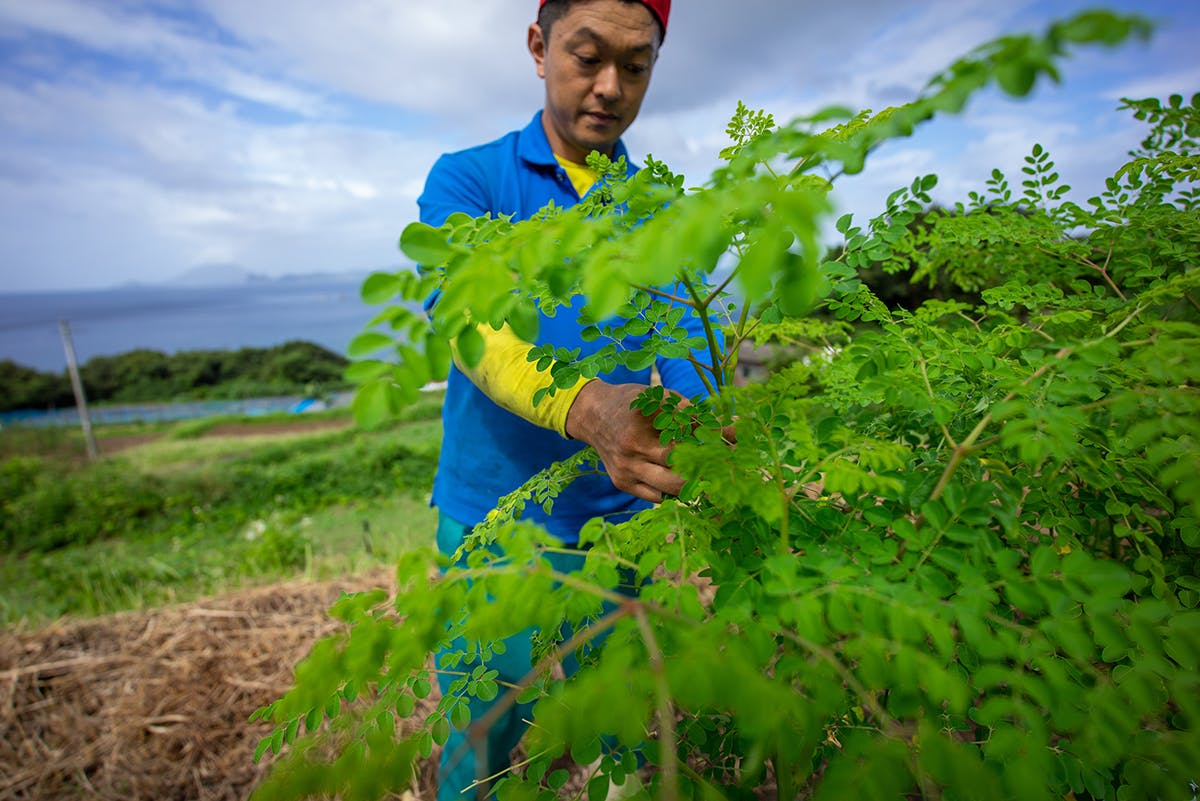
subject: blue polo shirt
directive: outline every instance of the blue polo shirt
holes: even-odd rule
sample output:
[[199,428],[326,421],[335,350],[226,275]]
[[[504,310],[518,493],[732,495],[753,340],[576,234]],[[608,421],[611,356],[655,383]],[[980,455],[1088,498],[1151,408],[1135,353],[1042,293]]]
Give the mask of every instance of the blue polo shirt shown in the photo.
[[[496,405],[456,368],[451,367],[443,411],[443,443],[431,503],[453,519],[470,527],[482,521],[500,497],[511,492],[539,471],[578,452],[586,445],[530,423]],[[565,170],[558,164],[544,131],[540,110],[526,127],[487,144],[441,156],[431,170],[418,202],[421,222],[437,227],[452,213],[512,215],[514,222],[528,219],[552,200],[561,207],[574,206],[580,199]],[[534,504],[526,508],[525,519],[538,522],[566,543],[576,543],[581,526],[597,515],[620,521],[650,504],[616,489],[606,475],[581,477],[557,498],[550,516]],[[581,350],[583,356],[598,351],[605,342],[583,342],[576,319],[584,299],[577,297],[570,308],[560,309],[553,318],[542,314],[536,343]],[[659,359],[657,366],[664,385],[690,399],[707,391],[693,368],[687,361]],[[598,377],[610,383],[649,383],[650,369],[635,371],[619,368]],[[681,324],[692,334],[702,335],[701,321],[689,310]],[[614,157],[628,156],[623,143],[617,142]],[[647,337],[629,337],[626,344],[637,347]],[[707,363],[707,352],[696,352],[696,357]]]

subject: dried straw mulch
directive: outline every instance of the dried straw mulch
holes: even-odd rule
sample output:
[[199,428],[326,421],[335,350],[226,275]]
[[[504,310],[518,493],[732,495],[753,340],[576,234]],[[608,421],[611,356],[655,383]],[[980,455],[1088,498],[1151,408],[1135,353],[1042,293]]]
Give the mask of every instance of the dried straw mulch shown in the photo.
[[251,711],[281,695],[290,685],[292,668],[316,640],[338,626],[324,614],[341,592],[389,585],[386,573],[346,581],[325,583],[293,582],[151,612],[127,613],[94,620],[59,623],[33,632],[0,633],[0,801],[71,798],[232,800],[246,798],[267,767],[252,762],[253,749],[269,726],[246,724]]

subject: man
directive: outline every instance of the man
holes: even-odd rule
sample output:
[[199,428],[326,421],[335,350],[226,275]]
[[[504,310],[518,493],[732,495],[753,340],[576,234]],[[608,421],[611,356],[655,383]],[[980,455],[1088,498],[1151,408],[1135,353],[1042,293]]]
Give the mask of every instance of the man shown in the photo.
[[[469,370],[457,358],[449,379],[443,414],[444,440],[432,498],[439,511],[438,547],[452,556],[472,527],[482,521],[498,500],[540,470],[590,444],[596,449],[608,475],[579,478],[557,499],[551,516],[534,507],[525,514],[568,544],[576,544],[581,526],[595,516],[621,520],[680,490],[682,480],[667,467],[668,454],[650,420],[629,406],[649,380],[649,372],[619,369],[555,394],[534,408],[530,396],[549,380],[524,359],[529,346],[506,327],[499,331],[482,324],[486,347],[482,362]],[[639,112],[667,26],[671,0],[540,0],[538,21],[529,26],[526,43],[545,86],[545,104],[526,128],[479,147],[443,156],[432,169],[419,203],[422,222],[439,227],[451,213],[512,215],[516,221],[529,218],[551,200],[562,207],[575,205],[597,179],[583,163],[593,149],[615,159],[627,155],[620,138]],[[529,706],[517,706],[488,731],[487,764],[476,764],[474,748],[456,731],[444,748],[439,774],[439,799],[453,799],[474,780],[501,771],[522,732]],[[581,301],[551,317],[541,315],[538,342],[593,352],[602,344],[582,342],[576,317]],[[692,366],[683,360],[660,360],[657,366],[664,386],[688,398],[705,391]],[[529,643],[509,643],[508,652],[490,663],[503,681],[516,682],[530,670]],[[554,553],[556,570],[577,570],[583,559]],[[488,706],[474,699],[471,718],[478,721]],[[699,334],[700,322],[689,315],[684,325]],[[443,692],[454,677],[441,677]]]

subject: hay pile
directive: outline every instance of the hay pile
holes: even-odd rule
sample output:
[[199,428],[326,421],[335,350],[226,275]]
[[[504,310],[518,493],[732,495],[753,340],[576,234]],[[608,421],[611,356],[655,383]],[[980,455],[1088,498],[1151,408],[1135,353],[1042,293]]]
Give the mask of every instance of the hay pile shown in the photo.
[[94,620],[58,624],[30,633],[0,633],[0,801],[84,797],[110,799],[245,799],[267,768],[252,762],[253,748],[270,727],[245,723],[252,711],[282,694],[290,685],[292,668],[316,640],[339,625],[324,614],[340,593],[388,585],[386,572],[348,581],[327,583],[293,582],[151,612],[122,614]]

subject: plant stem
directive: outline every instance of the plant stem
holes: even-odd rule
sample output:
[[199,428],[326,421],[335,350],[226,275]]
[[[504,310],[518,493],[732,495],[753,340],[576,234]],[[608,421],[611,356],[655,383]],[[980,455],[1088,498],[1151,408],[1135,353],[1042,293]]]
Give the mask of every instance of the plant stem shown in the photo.
[[700,300],[699,294],[690,280],[685,276],[680,276],[680,281],[686,289],[695,302],[694,308],[699,316],[704,330],[713,369],[713,374],[718,384],[718,390],[722,385],[723,371],[718,368],[723,362],[720,350],[708,311],[707,303]]
[[[592,624],[574,633],[572,637],[546,656],[492,705],[479,721],[473,721],[468,730],[468,736],[451,757],[452,764],[462,759],[465,754],[465,749],[473,744],[482,742],[487,731],[510,708],[514,705],[519,694],[533,684],[534,680],[553,664],[559,662],[577,648],[613,626],[618,621],[631,613],[634,604],[624,603]],[[490,778],[495,778],[507,771],[503,771]],[[479,782],[471,786],[477,786]]]
[[686,360],[692,365],[710,395],[717,395],[717,390],[712,382],[706,374],[706,372],[713,374],[713,378],[716,379],[716,371],[713,367],[700,361],[690,354],[689,354]]
[[899,725],[878,703],[873,696],[831,650],[818,645],[789,630],[780,630],[780,635],[792,641],[830,665],[840,677],[850,691],[855,694],[887,733],[898,729]]
[[659,751],[663,758],[663,769],[664,797],[667,801],[676,801],[678,794],[678,766],[677,739],[674,722],[674,711],[665,669],[663,654],[643,609],[635,609],[634,614],[646,648],[657,688],[657,714],[659,729]]
[[792,501],[794,495],[789,493],[783,478],[783,465],[777,447],[769,429],[761,423],[758,427],[770,447],[774,470],[773,475],[776,488],[782,498],[780,528],[780,537],[781,553],[787,553],[790,549],[789,514]]
[[694,309],[698,308],[694,299],[688,299],[645,285],[635,285],[633,288],[664,300],[679,303]]
[[546,750],[511,765],[495,773],[490,776],[478,779],[461,791],[464,794],[478,787],[489,783],[511,771],[529,764],[547,754],[550,750]]
[[[706,296],[702,304],[704,308],[708,308],[720,295],[728,286],[732,281],[739,271],[740,266],[731,270],[729,275],[715,288]],[[741,252],[739,245],[739,253]]]
[[[924,357],[917,353],[917,362],[920,368],[926,391],[932,403],[936,403],[936,397],[933,390],[928,376],[927,367]],[[944,438],[951,448],[957,448],[957,444],[944,424],[938,423]]]

